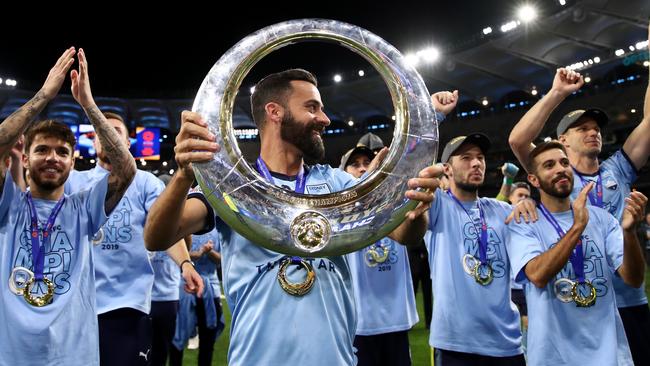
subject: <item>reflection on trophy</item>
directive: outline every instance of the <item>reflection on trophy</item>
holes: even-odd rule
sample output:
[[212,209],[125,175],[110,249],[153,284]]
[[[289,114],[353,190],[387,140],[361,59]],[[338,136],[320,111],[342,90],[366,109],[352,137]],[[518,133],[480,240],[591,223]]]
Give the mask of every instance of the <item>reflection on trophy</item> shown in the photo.
[[[285,22],[267,27],[245,38],[223,55],[206,76],[196,97],[192,110],[202,115],[221,150],[210,163],[194,165],[197,179],[205,195],[221,218],[240,234],[255,243],[276,252],[313,257],[339,255],[360,249],[386,236],[403,221],[406,213],[418,204],[403,197],[407,188],[407,180],[435,161],[438,141],[437,123],[429,94],[421,77],[396,49],[374,34],[356,26],[332,20],[305,19]],[[234,134],[232,118],[235,98],[243,80],[254,65],[271,52],[289,44],[308,40],[332,42],[345,47],[365,58],[378,72],[386,83],[395,111],[395,127],[389,152],[378,168],[350,189],[322,195],[298,194],[275,186],[262,177],[242,156]]]

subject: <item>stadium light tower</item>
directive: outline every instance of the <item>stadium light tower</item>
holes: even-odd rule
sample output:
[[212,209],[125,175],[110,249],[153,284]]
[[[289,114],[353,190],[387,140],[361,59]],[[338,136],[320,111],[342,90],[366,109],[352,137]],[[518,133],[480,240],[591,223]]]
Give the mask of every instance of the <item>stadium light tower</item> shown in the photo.
[[524,23],[528,23],[536,19],[538,14],[537,15],[537,10],[531,5],[523,5],[522,7],[518,9],[517,14],[518,19]]

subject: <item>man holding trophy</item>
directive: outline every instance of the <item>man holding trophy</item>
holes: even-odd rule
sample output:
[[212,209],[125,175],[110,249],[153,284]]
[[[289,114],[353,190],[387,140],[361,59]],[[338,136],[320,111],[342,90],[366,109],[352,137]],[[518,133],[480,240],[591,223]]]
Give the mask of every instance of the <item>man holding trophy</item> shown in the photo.
[[[314,364],[350,365],[356,362],[352,344],[355,333],[356,318],[349,267],[345,257],[313,258],[289,257],[255,245],[224,225],[219,228],[225,240],[222,247],[224,289],[233,315],[228,360],[233,365],[269,365],[299,362]],[[251,98],[253,115],[261,135],[261,152],[256,165],[260,174],[275,185],[286,186],[298,193],[332,193],[354,185],[357,181],[348,174],[324,165],[304,166],[303,157],[321,158],[324,150],[321,134],[330,121],[324,112],[315,77],[307,71],[294,69],[268,76],[258,83]],[[200,115],[187,111],[182,113],[182,123],[175,149],[179,170],[152,208],[145,230],[145,239],[150,250],[162,250],[185,235],[208,230],[215,225],[214,212],[201,193],[186,195],[194,180],[191,163],[210,161],[219,148]],[[437,184],[438,167],[429,167],[419,172],[419,178],[411,179],[406,197],[421,202],[416,209],[408,213],[406,221],[391,234],[392,239],[402,243],[418,242],[424,234],[427,224],[427,208]],[[419,187],[430,191],[415,191]]]

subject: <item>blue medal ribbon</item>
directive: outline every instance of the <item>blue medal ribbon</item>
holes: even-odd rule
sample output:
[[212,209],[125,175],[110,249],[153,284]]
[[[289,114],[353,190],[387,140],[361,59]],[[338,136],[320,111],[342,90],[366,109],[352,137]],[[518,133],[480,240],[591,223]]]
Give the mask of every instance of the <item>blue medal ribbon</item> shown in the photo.
[[[275,185],[274,180],[267,166],[261,157],[258,157],[256,162],[257,170],[266,180]],[[306,182],[304,171],[304,169],[301,165],[301,169],[296,177],[295,192],[299,194],[304,194]]]
[[32,248],[32,263],[35,281],[39,281],[43,280],[44,260],[44,253],[50,245],[50,236],[56,219],[62,207],[66,197],[61,197],[53,209],[49,217],[45,226],[42,231],[43,241],[41,246],[39,242],[39,227],[38,216],[30,191],[26,195],[29,206],[31,221],[31,234],[30,232]]
[[[576,277],[578,283],[585,283],[584,268],[584,256],[582,248],[582,243],[580,239],[579,239],[574,251],[571,254],[569,258],[575,273]],[[564,237],[566,233],[555,219],[547,208],[540,202],[539,206],[542,213],[545,217],[547,221],[551,224],[556,231],[560,238]],[[573,211],[571,207],[572,216],[573,215]]]
[[[592,205],[603,209],[603,189],[602,178],[599,170],[597,179],[595,183],[595,198],[590,191],[588,197]],[[572,167],[575,173],[581,181],[583,188],[590,182],[588,180],[584,179],[583,175],[578,172],[574,167]]]
[[470,221],[480,235],[478,239],[479,249],[479,257],[480,263],[484,265],[487,264],[487,251],[488,241],[487,226],[486,222],[480,201],[480,199],[477,199],[477,206],[479,211],[480,223],[480,229],[477,229],[474,220],[470,214],[465,208],[460,200],[448,189],[447,194],[461,207],[468,217]]

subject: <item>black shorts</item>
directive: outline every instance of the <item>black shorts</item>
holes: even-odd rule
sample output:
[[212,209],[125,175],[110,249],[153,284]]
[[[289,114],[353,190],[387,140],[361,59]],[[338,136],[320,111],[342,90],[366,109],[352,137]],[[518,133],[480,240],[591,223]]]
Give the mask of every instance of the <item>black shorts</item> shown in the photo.
[[514,356],[504,357],[496,357],[473,354],[437,349],[437,347],[434,352],[434,364],[437,366],[526,366],[526,362],[523,354]]
[[411,365],[410,351],[408,337],[408,331],[400,331],[396,332],[366,336],[356,335],[354,341],[354,346],[357,351],[356,353],[358,360],[357,366],[407,366]]
[[527,305],[525,295],[523,290],[517,289],[511,289],[511,298],[513,303],[518,307],[520,315],[523,316],[527,316]]
[[149,315],[137,310],[129,308],[122,308],[98,315],[100,351],[100,364],[103,366],[129,366],[131,365],[144,366],[150,365],[152,338],[152,323]]
[[622,308],[618,308],[623,323],[630,348],[635,365],[650,365],[650,309],[646,303],[642,305]]

